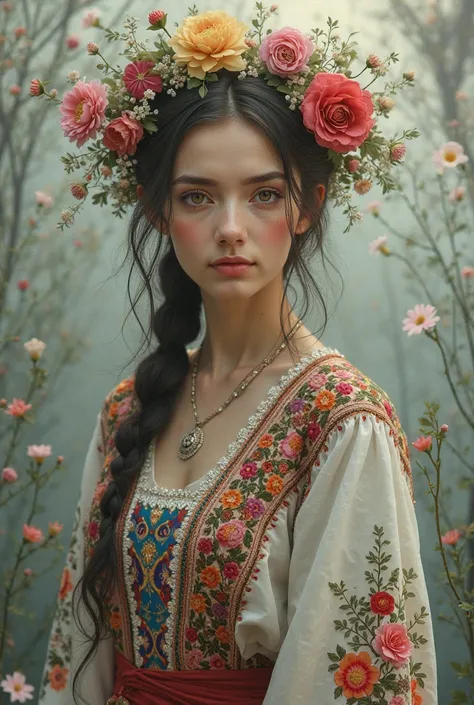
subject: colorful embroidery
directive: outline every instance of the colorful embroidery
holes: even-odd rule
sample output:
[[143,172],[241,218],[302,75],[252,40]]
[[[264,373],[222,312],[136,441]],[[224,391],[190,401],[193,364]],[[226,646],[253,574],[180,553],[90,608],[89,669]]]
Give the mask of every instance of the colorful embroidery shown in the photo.
[[366,594],[360,597],[350,594],[345,582],[328,584],[335,597],[339,598],[341,611],[345,613],[345,619],[333,621],[337,632],[343,632],[350,653],[338,643],[335,652],[327,654],[331,663],[328,669],[334,676],[335,685],[334,698],[344,697],[350,703],[372,703],[372,696],[381,702],[388,703],[388,696],[393,696],[390,702],[394,705],[404,705],[408,702],[405,697],[411,692],[413,702],[421,705],[422,697],[417,691],[418,686],[423,688],[426,675],[421,672],[422,664],[414,660],[413,651],[427,643],[427,639],[415,631],[416,625],[423,625],[429,614],[425,606],[408,623],[405,610],[407,600],[415,596],[409,587],[419,576],[411,569],[403,569],[402,577],[398,567],[387,573],[393,556],[385,549],[392,543],[385,539],[383,528],[375,526],[373,533],[375,538],[374,547],[365,557],[373,569],[365,571],[366,582],[369,587]]

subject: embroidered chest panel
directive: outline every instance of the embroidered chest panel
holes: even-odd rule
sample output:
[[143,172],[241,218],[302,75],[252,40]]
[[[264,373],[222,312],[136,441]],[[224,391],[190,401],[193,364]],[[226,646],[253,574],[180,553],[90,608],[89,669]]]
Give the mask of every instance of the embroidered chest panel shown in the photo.
[[[378,421],[387,423],[400,454],[401,464],[411,490],[411,479],[407,442],[393,407],[385,392],[351,365],[343,356],[331,352],[296,366],[267,397],[220,462],[205,478],[196,492],[161,490],[148,482],[151,459],[151,449],[145,466],[128,498],[117,526],[121,579],[109,605],[110,623],[117,649],[138,666],[163,669],[245,668],[270,665],[270,661],[261,655],[243,662],[234,639],[235,627],[245,609],[248,595],[259,572],[259,563],[271,545],[271,531],[279,519],[278,512],[287,503],[291,492],[299,492],[298,503],[303,500],[306,478],[321,451],[325,449],[328,435],[347,418],[356,414],[373,414]],[[88,552],[93,550],[100,522],[100,499],[109,479],[108,468],[115,453],[113,437],[122,419],[137,408],[131,378],[121,383],[108,397],[104,406],[104,424],[108,453],[91,511],[88,533]]]

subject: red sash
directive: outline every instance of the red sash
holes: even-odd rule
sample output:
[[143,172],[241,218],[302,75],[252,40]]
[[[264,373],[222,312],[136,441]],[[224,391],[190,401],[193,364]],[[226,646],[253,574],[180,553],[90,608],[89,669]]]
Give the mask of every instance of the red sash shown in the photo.
[[223,669],[178,671],[167,671],[136,667],[116,651],[116,673],[114,689],[114,695],[107,701],[107,705],[258,705],[262,705],[271,678],[272,668],[254,668],[238,670]]

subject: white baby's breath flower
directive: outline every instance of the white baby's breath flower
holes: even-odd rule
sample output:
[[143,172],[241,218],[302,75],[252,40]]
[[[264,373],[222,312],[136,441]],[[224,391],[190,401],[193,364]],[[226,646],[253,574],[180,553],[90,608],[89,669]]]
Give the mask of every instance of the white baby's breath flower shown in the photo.
[[68,81],[72,83],[76,83],[80,78],[80,74],[79,71],[75,70],[71,70],[67,75]]

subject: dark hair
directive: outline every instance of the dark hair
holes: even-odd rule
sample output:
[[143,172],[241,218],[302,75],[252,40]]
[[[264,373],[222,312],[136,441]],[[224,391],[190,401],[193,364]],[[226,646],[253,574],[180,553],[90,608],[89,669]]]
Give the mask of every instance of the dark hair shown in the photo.
[[[288,186],[287,215],[292,240],[289,254],[283,270],[284,286],[281,315],[292,272],[296,272],[304,295],[303,317],[307,312],[312,292],[322,306],[324,321],[321,330],[325,329],[328,317],[322,294],[308,267],[312,255],[319,251],[324,263],[323,238],[327,222],[325,203],[318,203],[315,186],[322,183],[327,191],[333,167],[326,148],[317,145],[313,134],[303,126],[301,110],[291,110],[283,94],[268,86],[262,78],[247,77],[240,81],[236,72],[219,71],[219,81],[207,84],[210,92],[202,99],[197,90],[180,89],[174,98],[165,92],[158,94],[150,104],[152,110],[158,109],[156,120],[158,131],[152,134],[147,133],[139,143],[135,157],[137,180],[143,187],[143,196],[134,209],[129,226],[126,261],[132,259],[128,280],[128,292],[133,312],[144,291],[148,294],[152,324],[150,330],[142,328],[148,346],[154,332],[159,345],[137,365],[135,387],[140,409],[123,420],[115,435],[115,445],[119,455],[109,465],[112,479],[101,501],[102,519],[99,538],[86,565],[80,585],[80,595],[94,628],[94,634],[88,636],[92,644],[74,679],[75,687],[79,675],[107,632],[104,604],[117,575],[115,526],[123,504],[135,478],[142,467],[152,439],[164,431],[170,421],[178,394],[189,370],[189,360],[186,347],[198,338],[201,331],[201,290],[182,268],[177,259],[170,238],[157,237],[157,224],[167,222],[170,189],[175,158],[185,135],[195,126],[235,118],[243,119],[260,130],[280,156]],[[295,224],[291,222],[290,198],[294,199],[300,210],[310,218],[311,226],[303,235],[294,236]],[[143,282],[133,301],[130,295],[130,283],[135,266]],[[156,311],[154,307],[157,262],[162,303]],[[298,184],[296,174],[300,177],[301,189]],[[162,254],[164,240],[168,244]]]

